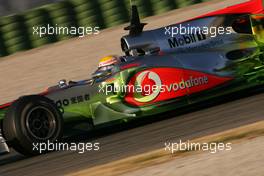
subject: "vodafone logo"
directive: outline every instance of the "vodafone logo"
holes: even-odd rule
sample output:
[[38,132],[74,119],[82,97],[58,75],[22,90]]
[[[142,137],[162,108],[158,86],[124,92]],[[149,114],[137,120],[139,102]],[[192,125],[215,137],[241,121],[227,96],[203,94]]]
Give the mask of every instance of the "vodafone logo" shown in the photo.
[[149,102],[153,100],[159,95],[162,83],[161,84],[161,80],[158,74],[154,72],[150,71],[144,71],[138,75],[136,79],[135,84],[136,88],[138,86],[142,87],[151,86],[153,87],[154,85],[156,88],[157,89],[153,89],[151,93],[145,94],[143,90],[143,92],[135,92],[134,95],[135,100],[142,103]]
[[136,73],[130,80],[125,89],[126,91],[125,100],[128,104],[136,106],[140,106],[149,105],[156,103],[165,101],[170,100],[199,92],[213,88],[217,86],[225,83],[233,79],[228,77],[221,77],[200,72],[196,71],[183,69],[179,68],[152,68]]

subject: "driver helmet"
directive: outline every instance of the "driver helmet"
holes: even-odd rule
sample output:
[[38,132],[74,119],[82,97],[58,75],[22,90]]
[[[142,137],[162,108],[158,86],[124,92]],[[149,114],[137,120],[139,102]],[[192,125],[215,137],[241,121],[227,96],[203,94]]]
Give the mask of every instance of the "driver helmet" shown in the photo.
[[101,70],[102,71],[111,69],[114,65],[120,62],[120,57],[116,55],[109,55],[111,56],[102,57],[104,58],[100,59],[98,66],[98,70]]

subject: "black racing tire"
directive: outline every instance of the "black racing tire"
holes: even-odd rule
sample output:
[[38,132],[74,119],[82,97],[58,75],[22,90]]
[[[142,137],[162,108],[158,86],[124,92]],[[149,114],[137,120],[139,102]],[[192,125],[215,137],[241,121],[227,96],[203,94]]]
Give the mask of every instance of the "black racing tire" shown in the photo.
[[[21,154],[29,156],[43,154],[34,147],[37,143],[47,143],[48,141],[52,143],[58,142],[61,138],[63,133],[63,120],[62,115],[53,101],[43,96],[37,95],[32,95],[26,96],[20,98],[11,105],[8,110],[3,121],[3,132],[8,144]],[[42,153],[48,152],[47,150]]]

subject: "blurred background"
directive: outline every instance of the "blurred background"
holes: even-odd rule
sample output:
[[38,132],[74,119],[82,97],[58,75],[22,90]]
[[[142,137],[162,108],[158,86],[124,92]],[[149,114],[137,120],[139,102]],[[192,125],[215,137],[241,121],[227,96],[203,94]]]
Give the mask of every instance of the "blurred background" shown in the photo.
[[[118,25],[129,21],[130,4],[130,0],[18,0],[0,0],[0,57],[6,56],[16,52],[30,49],[70,38],[77,36],[71,35],[48,35],[41,37],[37,35],[33,35],[33,27],[42,26],[47,26],[47,24],[54,26],[56,25],[66,27],[94,27],[98,26],[100,30],[106,28]],[[139,0],[137,3],[141,17],[143,18],[149,16],[160,14],[168,11],[208,0]]]
[[28,9],[29,9],[46,4],[51,3],[58,2],[62,0],[18,0],[20,1],[14,0],[0,0],[0,16],[7,15],[14,13],[16,13],[24,11]]

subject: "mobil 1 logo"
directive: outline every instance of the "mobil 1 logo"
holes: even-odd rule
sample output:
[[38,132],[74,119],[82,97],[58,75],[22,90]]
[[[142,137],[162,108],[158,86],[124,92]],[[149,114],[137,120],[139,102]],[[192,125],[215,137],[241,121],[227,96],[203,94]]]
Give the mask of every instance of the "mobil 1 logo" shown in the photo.
[[194,43],[205,40],[206,39],[206,35],[202,33],[198,33],[194,34],[182,35],[179,37],[173,37],[168,39],[168,43],[170,47],[170,48],[174,48],[186,45],[193,43]]

